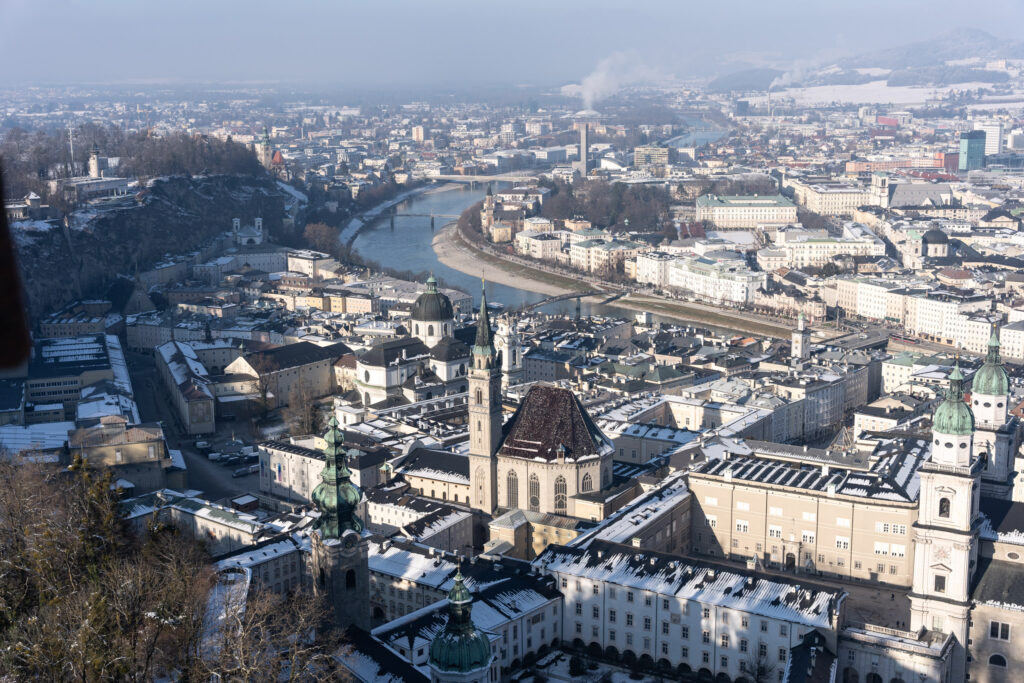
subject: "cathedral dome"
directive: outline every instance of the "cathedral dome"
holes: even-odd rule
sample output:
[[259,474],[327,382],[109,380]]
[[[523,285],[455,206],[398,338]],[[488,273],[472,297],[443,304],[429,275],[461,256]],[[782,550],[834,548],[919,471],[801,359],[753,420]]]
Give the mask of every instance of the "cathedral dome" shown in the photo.
[[486,635],[473,624],[471,616],[471,607],[472,597],[464,583],[460,571],[455,578],[455,583],[449,594],[449,618],[444,630],[437,635],[431,643],[429,655],[430,666],[439,671],[465,673],[489,667],[492,656],[490,642]]
[[947,234],[936,228],[931,228],[922,235],[922,241],[927,244],[949,244],[949,238]]
[[1009,382],[1007,374],[1001,363],[999,353],[1000,343],[994,327],[988,345],[988,353],[984,364],[975,375],[972,382],[972,393],[989,396],[1006,396],[1009,392]]
[[963,376],[957,364],[950,376],[950,388],[946,395],[946,397],[936,410],[933,417],[933,432],[948,435],[971,435],[974,430],[974,416],[969,405],[964,400],[962,386]]
[[450,299],[444,294],[438,291],[436,278],[432,274],[427,281],[427,291],[419,296],[413,306],[411,316],[413,320],[424,322],[438,322],[454,319],[454,312]]

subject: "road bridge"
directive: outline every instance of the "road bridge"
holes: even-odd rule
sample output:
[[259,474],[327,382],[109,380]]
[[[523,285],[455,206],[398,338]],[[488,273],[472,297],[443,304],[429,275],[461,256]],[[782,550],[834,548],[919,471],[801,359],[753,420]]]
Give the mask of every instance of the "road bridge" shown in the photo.
[[498,175],[447,175],[425,176],[425,180],[441,182],[481,183],[500,182],[535,182],[539,179],[533,175],[500,174]]

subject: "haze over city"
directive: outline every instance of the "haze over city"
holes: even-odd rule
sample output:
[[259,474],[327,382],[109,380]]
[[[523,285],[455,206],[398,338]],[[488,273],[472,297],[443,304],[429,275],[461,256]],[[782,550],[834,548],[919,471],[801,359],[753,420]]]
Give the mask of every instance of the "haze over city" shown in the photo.
[[1024,4],[1016,0],[621,2],[435,2],[0,0],[0,456],[0,681],[358,681],[362,683],[963,683],[1016,683],[1024,666],[1024,118]]
[[[578,80],[613,53],[632,53],[654,73],[681,78],[714,76],[752,66],[790,68],[927,39],[964,27],[986,31],[1001,39],[1017,39],[1024,20],[1024,6],[1014,0],[988,0],[982,9],[951,0],[832,2],[797,0],[769,3],[738,0],[710,3],[674,2],[558,2],[482,3],[465,0],[429,4],[408,0],[380,2],[332,2],[324,0],[291,3],[233,0],[212,3],[189,0],[171,5],[117,0],[36,2],[31,0],[6,0],[0,4],[0,22],[8,28],[0,52],[5,68],[0,85],[146,83],[276,83],[286,86],[319,87],[370,85],[387,90],[402,87],[534,84],[545,87]],[[34,27],[45,32],[45,44]]]

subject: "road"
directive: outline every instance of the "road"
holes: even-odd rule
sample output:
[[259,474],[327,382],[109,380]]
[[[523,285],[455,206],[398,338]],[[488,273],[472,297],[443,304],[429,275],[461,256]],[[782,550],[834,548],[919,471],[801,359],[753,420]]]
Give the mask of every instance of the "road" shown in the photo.
[[[194,448],[195,437],[182,433],[179,421],[158,373],[152,356],[128,351],[126,358],[142,422],[159,422],[163,428],[168,447],[182,451],[188,472],[187,479],[189,488],[201,491],[207,499],[216,502],[229,502],[230,498],[249,492],[257,492],[259,487],[258,475],[252,474],[236,478],[231,475],[235,468],[214,463]],[[218,423],[217,434],[198,437],[213,444],[222,443],[232,438],[234,423]]]

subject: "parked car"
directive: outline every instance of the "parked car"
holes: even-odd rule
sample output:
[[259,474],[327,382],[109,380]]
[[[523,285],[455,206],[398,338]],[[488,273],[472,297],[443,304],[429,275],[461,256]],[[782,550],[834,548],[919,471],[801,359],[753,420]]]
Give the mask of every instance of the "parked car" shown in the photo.
[[242,460],[241,456],[234,455],[226,458],[222,464],[229,467],[234,466],[241,464]]
[[252,473],[251,472],[249,467],[244,467],[233,470],[232,477],[236,478],[246,476]]
[[250,473],[257,474],[260,472],[260,466],[257,462],[257,464],[250,465],[248,469],[249,469]]
[[210,449],[210,444],[206,441],[202,440],[198,440],[194,442],[194,447],[199,451],[203,453],[207,453]]
[[222,454],[218,452],[209,452],[207,455],[208,459],[212,461],[218,461],[222,459]]

